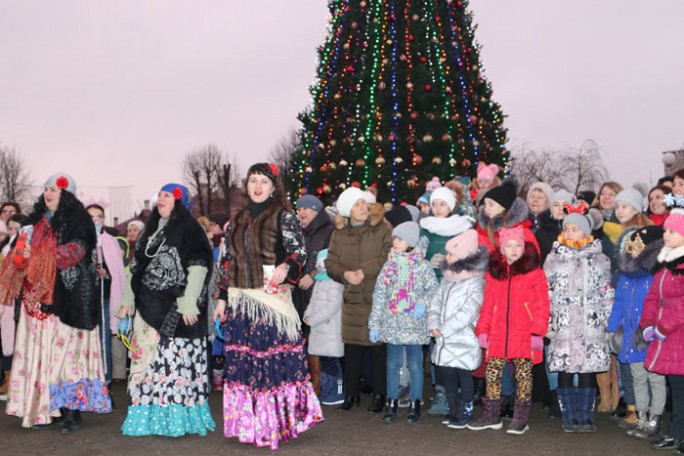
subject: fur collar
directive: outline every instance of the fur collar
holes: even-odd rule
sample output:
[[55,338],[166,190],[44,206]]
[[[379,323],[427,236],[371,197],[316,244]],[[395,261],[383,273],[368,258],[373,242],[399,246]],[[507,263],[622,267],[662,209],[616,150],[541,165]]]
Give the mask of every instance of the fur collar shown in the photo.
[[559,256],[564,256],[587,257],[602,253],[602,244],[600,239],[594,239],[593,241],[579,249],[580,250],[562,244],[557,241],[553,243],[553,249]]
[[513,276],[526,274],[533,271],[541,266],[541,259],[536,247],[531,242],[525,242],[525,248],[523,256],[511,265],[508,265],[504,256],[499,250],[492,251],[489,267],[489,272],[494,279],[501,280],[507,279],[509,275]]
[[[366,223],[370,223],[370,226],[374,227],[378,225],[384,221],[384,208],[382,204],[378,203],[369,204],[369,217]],[[350,217],[343,216],[338,213],[335,218],[335,228],[339,230],[343,229],[350,225]]]
[[433,234],[452,237],[462,233],[472,227],[470,220],[465,217],[456,214],[446,218],[440,218],[432,216],[426,217],[420,220],[420,227]]
[[675,271],[679,274],[684,274],[684,267],[682,266],[684,263],[684,246],[680,246],[675,248],[663,247],[657,258],[659,263],[656,267],[664,267],[675,273]]
[[[528,220],[529,210],[525,201],[519,197],[516,197],[510,209],[506,214],[505,223],[502,215],[495,216],[493,220],[493,230],[496,232],[500,228],[504,228],[511,227],[517,224]],[[481,228],[487,230],[491,218],[484,213],[484,203],[480,208],[478,214],[478,223]]]
[[440,265],[441,272],[449,271],[456,273],[467,271],[472,272],[479,272],[483,273],[487,271],[489,263],[490,256],[488,247],[484,244],[478,246],[476,252],[469,256],[450,264],[443,260]]
[[644,250],[635,258],[628,254],[625,249],[627,237],[632,235],[636,229],[630,229],[624,231],[618,242],[619,250],[617,254],[617,263],[620,271],[627,274],[634,273],[640,270],[645,271],[650,274],[658,260],[658,256],[664,245],[664,241],[660,239],[645,246]]

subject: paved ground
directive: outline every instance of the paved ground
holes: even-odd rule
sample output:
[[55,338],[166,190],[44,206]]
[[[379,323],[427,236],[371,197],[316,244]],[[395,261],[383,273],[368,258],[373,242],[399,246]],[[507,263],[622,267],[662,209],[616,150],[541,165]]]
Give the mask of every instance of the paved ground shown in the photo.
[[[347,412],[337,411],[334,406],[324,407],[326,421],[300,436],[297,440],[281,445],[279,455],[409,455],[418,456],[455,454],[466,455],[645,455],[663,453],[650,450],[647,443],[627,437],[607,415],[598,415],[598,432],[594,434],[566,434],[561,431],[559,420],[549,420],[539,404],[535,404],[530,422],[531,430],[524,436],[510,436],[503,431],[461,431],[449,430],[439,424],[439,418],[427,416],[417,425],[409,425],[401,421],[389,425],[381,423],[381,417],[366,412],[371,398],[364,398],[361,408]],[[254,455],[271,453],[267,448],[257,448],[226,439],[222,436],[220,415],[221,399],[220,393],[212,392],[211,403],[218,429],[206,437],[188,436],[176,439],[155,437],[134,438],[121,436],[120,428],[125,416],[125,387],[119,384],[113,386],[112,392],[118,406],[111,415],[85,415],[82,429],[69,436],[62,436],[57,429],[34,431],[21,428],[19,419],[0,413],[0,455],[86,456],[103,455],[187,456],[204,455]],[[405,416],[408,409],[400,409],[400,416]],[[476,417],[482,412],[476,407]]]

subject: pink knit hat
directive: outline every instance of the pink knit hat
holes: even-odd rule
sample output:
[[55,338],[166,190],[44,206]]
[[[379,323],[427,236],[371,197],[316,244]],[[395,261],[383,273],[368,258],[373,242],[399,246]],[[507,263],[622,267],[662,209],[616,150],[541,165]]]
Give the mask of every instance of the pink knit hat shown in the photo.
[[466,258],[472,255],[477,251],[478,245],[478,236],[476,230],[470,229],[450,239],[446,244],[445,249],[449,253],[460,259]]
[[668,217],[665,221],[663,225],[664,229],[670,229],[674,231],[683,236],[684,236],[684,209],[676,207],[671,209],[670,213]]
[[501,228],[498,230],[499,236],[499,244],[501,253],[504,254],[504,249],[507,242],[511,240],[517,241],[520,245],[520,246],[524,247],[525,243],[524,236],[524,232],[522,226],[517,226],[510,228]]
[[497,175],[499,171],[499,167],[495,164],[490,164],[488,165],[482,162],[478,162],[477,178],[483,180],[493,180]]

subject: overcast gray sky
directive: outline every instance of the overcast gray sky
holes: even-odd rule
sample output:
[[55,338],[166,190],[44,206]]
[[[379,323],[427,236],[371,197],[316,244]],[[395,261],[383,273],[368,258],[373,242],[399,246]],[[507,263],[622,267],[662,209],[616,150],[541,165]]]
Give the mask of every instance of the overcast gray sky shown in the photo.
[[[308,88],[315,75],[316,49],[324,40],[327,24],[327,1],[319,0],[116,1],[72,0],[66,1],[0,0],[0,142],[20,149],[29,162],[34,185],[59,169],[72,173],[83,191],[97,193],[109,186],[130,185],[138,202],[167,182],[181,179],[181,159],[186,152],[212,142],[238,156],[243,172],[253,162],[266,160],[271,149],[290,129],[299,126],[295,116],[310,103]],[[511,148],[524,144],[552,149],[579,146],[586,139],[594,139],[605,152],[611,178],[627,185],[639,180],[650,183],[662,174],[661,152],[684,146],[684,26],[684,0],[576,0],[572,2],[548,0],[475,0],[470,3],[475,19],[484,67],[505,114]]]

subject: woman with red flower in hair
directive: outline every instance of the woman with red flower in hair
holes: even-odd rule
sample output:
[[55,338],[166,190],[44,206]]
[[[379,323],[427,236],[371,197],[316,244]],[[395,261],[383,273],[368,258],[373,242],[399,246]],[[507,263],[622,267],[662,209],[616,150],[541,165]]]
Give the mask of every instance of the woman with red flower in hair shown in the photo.
[[209,384],[207,375],[208,287],[213,262],[212,251],[204,230],[190,213],[191,203],[187,188],[179,184],[169,183],[160,189],[157,203],[137,243],[131,267],[130,286],[126,287],[119,312],[120,319],[135,313],[133,324],[132,357],[128,386],[129,403],[127,416],[122,428],[123,434],[133,436],[159,435],[174,437],[190,434],[204,435],[215,427],[208,405]]
[[94,251],[97,242],[95,228],[88,213],[75,196],[76,186],[74,179],[66,173],[56,173],[45,182],[42,193],[13,244],[0,274],[0,304],[12,304],[15,298],[21,297],[20,318],[17,327],[12,371],[9,384],[7,414],[22,417],[22,426],[40,429],[60,424],[62,434],[74,432],[81,424],[81,412],[107,413],[111,411],[111,400],[107,389],[98,329],[100,322],[99,290],[97,290]]
[[220,262],[220,271],[217,283],[219,298],[213,319],[225,321],[225,377],[223,407],[225,437],[237,437],[239,441],[277,449],[280,441],[292,440],[322,419],[320,405],[308,376],[307,354],[297,312],[292,301],[292,289],[297,284],[307,257],[304,236],[295,213],[289,207],[277,167],[273,164],[257,163],[249,168],[244,185],[248,204],[232,218],[226,237],[226,250]]

